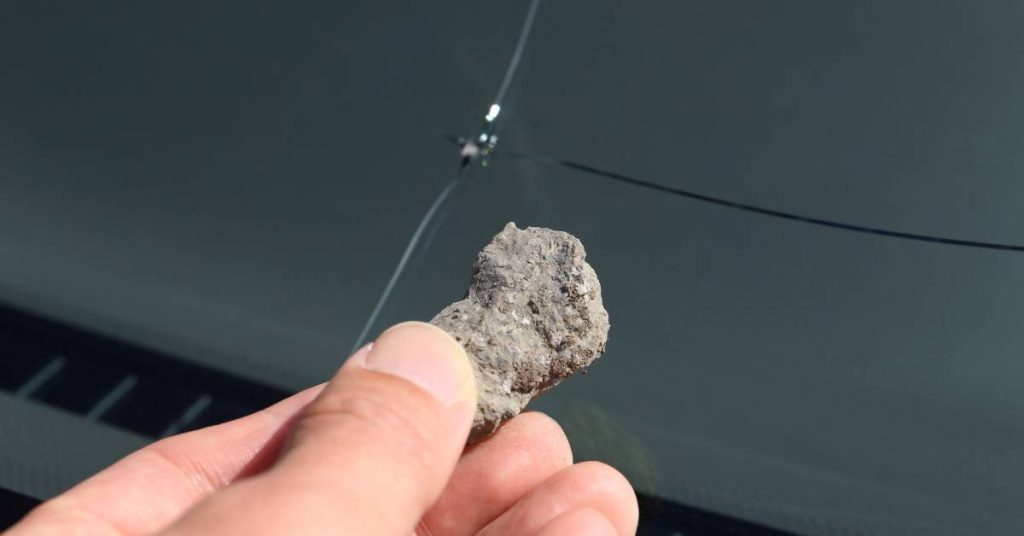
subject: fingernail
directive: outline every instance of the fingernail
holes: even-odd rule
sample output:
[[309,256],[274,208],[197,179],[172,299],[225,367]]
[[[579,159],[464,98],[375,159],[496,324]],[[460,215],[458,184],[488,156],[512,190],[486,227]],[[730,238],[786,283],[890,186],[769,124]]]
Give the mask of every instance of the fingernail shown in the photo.
[[393,327],[383,333],[372,346],[366,358],[365,368],[400,377],[415,384],[446,405],[476,399],[471,366],[461,345],[446,333],[435,326],[418,322],[408,322]]
[[370,342],[362,346],[343,363],[343,368],[357,367],[361,367],[365,366],[366,359],[374,343]]

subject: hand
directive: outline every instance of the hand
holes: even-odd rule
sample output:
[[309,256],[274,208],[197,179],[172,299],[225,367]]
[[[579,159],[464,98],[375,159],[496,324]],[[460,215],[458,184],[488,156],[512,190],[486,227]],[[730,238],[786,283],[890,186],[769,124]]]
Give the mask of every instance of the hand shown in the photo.
[[470,364],[461,346],[445,333],[429,324],[405,323],[386,331],[374,344],[354,353],[329,383],[306,390],[260,412],[227,423],[161,440],[144,448],[37,508],[10,531],[9,536],[35,534],[113,535],[166,534],[433,535],[627,535],[636,532],[637,500],[627,481],[611,467],[591,462],[573,465],[566,436],[552,419],[537,413],[525,413],[506,423],[495,435],[463,452],[475,405],[476,391]]

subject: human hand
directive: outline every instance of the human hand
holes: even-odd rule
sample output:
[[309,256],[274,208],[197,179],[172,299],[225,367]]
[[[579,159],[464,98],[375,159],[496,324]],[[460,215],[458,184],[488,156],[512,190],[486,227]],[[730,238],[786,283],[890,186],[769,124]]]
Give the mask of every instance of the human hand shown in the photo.
[[569,444],[557,423],[540,413],[525,413],[506,423],[494,436],[463,451],[475,406],[476,393],[471,367],[460,345],[438,328],[422,323],[405,323],[384,332],[375,344],[353,354],[329,383],[306,390],[271,407],[237,420],[158,441],[136,452],[34,510],[7,534],[14,536],[45,534],[124,536],[142,534],[212,534],[501,535],[624,535],[636,532],[637,500],[628,482],[612,468],[594,461],[573,465]]

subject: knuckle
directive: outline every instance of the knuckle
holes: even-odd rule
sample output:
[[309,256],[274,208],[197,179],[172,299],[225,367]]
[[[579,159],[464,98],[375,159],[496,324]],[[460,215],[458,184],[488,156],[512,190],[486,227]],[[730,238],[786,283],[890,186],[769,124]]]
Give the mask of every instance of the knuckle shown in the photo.
[[198,497],[205,495],[227,485],[230,480],[220,472],[206,464],[203,459],[192,457],[190,452],[178,449],[173,441],[161,440],[135,453],[132,461],[138,465],[168,470],[169,482],[181,482],[190,495]]

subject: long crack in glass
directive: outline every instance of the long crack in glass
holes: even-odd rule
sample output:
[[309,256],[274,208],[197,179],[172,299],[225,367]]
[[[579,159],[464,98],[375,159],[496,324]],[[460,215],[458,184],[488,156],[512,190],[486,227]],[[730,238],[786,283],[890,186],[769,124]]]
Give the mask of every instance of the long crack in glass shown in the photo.
[[424,233],[464,176],[475,163],[486,166],[497,145],[502,107],[516,75],[530,36],[541,0],[531,0],[520,33],[518,40],[494,100],[485,114],[480,132],[474,137],[459,137],[448,133],[442,132],[445,137],[459,146],[459,153],[461,165],[459,174],[454,178],[441,190],[424,215],[410,239],[377,302],[355,341],[350,353],[354,353],[364,342],[386,304]]

